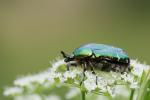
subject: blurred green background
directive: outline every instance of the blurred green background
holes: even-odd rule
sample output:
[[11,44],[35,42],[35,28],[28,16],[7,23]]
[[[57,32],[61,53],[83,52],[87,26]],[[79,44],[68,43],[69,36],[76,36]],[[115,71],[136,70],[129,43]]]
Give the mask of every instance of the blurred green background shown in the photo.
[[[150,3],[145,0],[82,0],[0,0],[0,95],[3,89],[6,86],[12,85],[12,81],[19,75],[24,75],[41,71],[46,69],[50,66],[49,61],[54,59],[59,56],[61,56],[60,51],[63,50],[71,53],[73,49],[83,44],[92,42],[108,44],[116,46],[125,49],[128,53],[131,58],[138,59],[143,62],[150,64],[150,59],[149,55],[150,47],[149,42],[150,44]],[[0,99],[1,100],[6,100],[1,94]]]

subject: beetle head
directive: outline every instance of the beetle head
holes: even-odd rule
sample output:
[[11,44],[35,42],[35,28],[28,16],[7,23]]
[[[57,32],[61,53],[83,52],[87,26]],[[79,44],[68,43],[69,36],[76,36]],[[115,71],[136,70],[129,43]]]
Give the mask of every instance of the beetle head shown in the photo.
[[75,58],[71,55],[66,54],[65,52],[61,51],[61,53],[65,59],[64,61],[67,62],[73,61],[74,59]]

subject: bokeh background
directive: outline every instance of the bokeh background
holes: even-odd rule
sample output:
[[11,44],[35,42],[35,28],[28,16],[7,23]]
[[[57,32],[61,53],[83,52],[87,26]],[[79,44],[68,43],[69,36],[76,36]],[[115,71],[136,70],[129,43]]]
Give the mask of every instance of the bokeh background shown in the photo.
[[[149,55],[150,47],[150,3],[145,0],[82,0],[0,0],[0,93],[1,95],[4,87],[7,86],[12,85],[13,80],[20,75],[24,75],[41,71],[46,69],[50,66],[49,62],[59,56],[61,56],[60,51],[63,50],[70,53],[74,50],[73,49],[83,44],[92,42],[108,44],[116,46],[125,49],[131,58],[138,59],[143,62],[150,64],[150,53]],[[6,100],[6,98],[0,95],[0,100]]]

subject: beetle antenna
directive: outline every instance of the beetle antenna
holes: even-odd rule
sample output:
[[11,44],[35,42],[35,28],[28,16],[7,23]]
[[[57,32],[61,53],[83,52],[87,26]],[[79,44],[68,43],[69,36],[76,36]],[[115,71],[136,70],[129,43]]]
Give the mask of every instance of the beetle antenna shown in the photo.
[[62,51],[61,50],[61,53],[65,59],[66,58],[68,57],[66,53]]

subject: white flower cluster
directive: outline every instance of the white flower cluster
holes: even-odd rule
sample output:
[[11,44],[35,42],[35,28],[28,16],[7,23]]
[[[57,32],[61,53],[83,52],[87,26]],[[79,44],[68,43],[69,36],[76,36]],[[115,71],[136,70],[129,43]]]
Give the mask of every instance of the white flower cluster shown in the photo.
[[150,66],[145,64],[142,64],[136,60],[131,60],[131,65],[133,68],[131,71],[132,74],[139,77],[142,77],[143,72],[145,72],[149,71]]
[[14,81],[14,85],[21,86],[29,86],[32,84],[30,83],[35,83],[44,84],[45,80],[49,77],[50,73],[45,71],[46,72],[42,72],[38,74],[26,76],[21,78],[18,78],[18,79]]
[[4,95],[7,96],[12,95],[19,94],[23,92],[23,89],[19,87],[9,87],[11,88],[6,88],[4,92]]
[[[71,84],[76,87],[83,88],[87,93],[94,92],[102,94],[106,94],[112,96],[113,98],[116,94],[115,86],[118,85],[118,82],[123,83],[133,89],[139,88],[139,80],[136,80],[142,77],[143,72],[145,72],[149,70],[149,66],[144,64],[140,64],[137,60],[131,60],[131,64],[132,68],[130,73],[126,73],[126,72],[123,74],[112,72],[106,72],[96,71],[100,74],[95,75],[90,71],[86,71],[85,74],[85,78],[83,82],[81,87],[81,82],[83,78],[83,74],[82,72],[83,70],[79,67],[77,68],[75,67],[69,71],[68,70],[67,72],[65,67],[65,71],[59,71],[59,68],[63,66],[66,66],[66,64],[63,59],[58,61],[52,64],[52,67],[48,70],[40,73],[19,78],[18,79],[14,81],[14,87],[5,89],[4,94],[6,96],[17,94],[16,100],[20,100],[17,98],[29,98],[34,96],[34,97],[38,98],[37,94],[36,96],[35,93],[36,89],[40,87],[44,89],[50,88],[50,87],[55,85],[56,86],[61,84],[64,85]],[[71,92],[66,95],[66,99],[68,99],[72,97],[68,95],[76,95],[76,92],[69,91]],[[97,84],[96,81],[96,75],[97,77]],[[30,89],[28,91],[28,93],[26,89]],[[38,100],[42,100],[40,99],[35,99]],[[106,73],[105,74],[101,74],[102,73]],[[49,97],[51,96],[47,96],[47,98]],[[27,94],[29,95],[24,95]],[[25,99],[20,99],[23,100]],[[44,99],[47,100],[49,99]]]
[[138,88],[138,82],[135,80],[133,75],[129,74],[127,74],[126,72],[122,75],[121,76],[125,82],[129,83],[130,84],[130,88],[134,88],[132,89],[137,88]]
[[113,98],[115,95],[114,88],[115,90],[114,86],[116,81],[116,79],[111,78],[107,78],[103,76],[104,77],[100,76],[97,76],[97,85],[96,82],[96,76],[91,73],[93,72],[86,71],[85,74],[87,78],[84,82],[84,84],[85,88],[89,91],[87,92],[91,92],[97,89],[99,89],[98,93],[99,92],[102,93],[106,93],[112,96]]
[[150,66],[147,66],[149,65],[139,63],[137,60],[131,60],[131,66],[130,64],[131,68],[132,66],[131,73],[127,73],[125,72],[122,76],[121,74],[121,79],[122,77],[124,81],[130,84],[130,88],[135,89],[135,88],[139,88],[139,86],[138,86],[140,82],[140,80],[143,74],[148,72],[150,67]]

